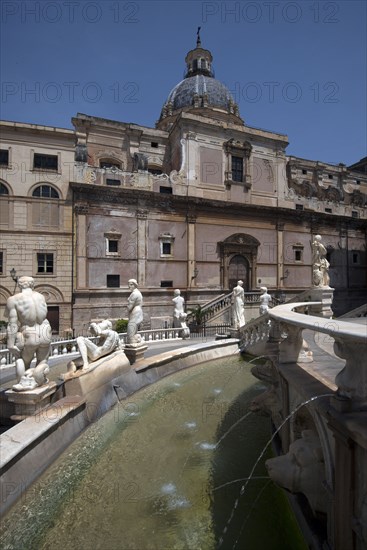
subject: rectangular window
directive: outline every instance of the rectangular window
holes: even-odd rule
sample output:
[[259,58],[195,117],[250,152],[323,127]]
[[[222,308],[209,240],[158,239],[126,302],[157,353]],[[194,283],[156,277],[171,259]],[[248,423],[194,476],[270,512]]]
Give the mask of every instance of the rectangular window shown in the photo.
[[37,273],[54,273],[54,257],[53,253],[38,253],[37,256]]
[[106,184],[112,186],[117,186],[121,185],[121,181],[118,179],[107,178],[106,180]]
[[302,211],[304,210],[304,206],[301,204],[296,204],[296,210]]
[[333,175],[332,174],[328,174],[328,179],[333,179]]
[[0,149],[0,165],[3,166],[8,166],[9,162],[9,152],[8,150]]
[[160,286],[163,288],[169,288],[173,287],[173,282],[172,280],[168,281],[170,280],[163,280],[165,281],[161,281]]
[[172,194],[172,188],[170,187],[164,186],[160,186],[160,193],[167,194]]
[[0,251],[0,274],[3,274],[4,267],[3,262],[4,258],[3,251]]
[[325,208],[325,212],[328,213],[332,213],[332,209],[330,208]]
[[51,155],[34,153],[34,159],[33,168],[35,169],[48,170],[57,171],[58,167],[58,156],[56,155]]
[[302,169],[302,174],[305,175],[307,174],[307,170],[306,169]]
[[360,263],[360,259],[359,252],[353,252],[352,255],[352,263],[354,264],[358,264]]
[[151,142],[151,147],[154,148],[158,148],[158,142]]
[[352,211],[352,218],[356,218],[360,217],[358,215],[358,211]]
[[119,288],[120,286],[120,275],[107,275],[106,280],[108,289],[109,288]]
[[162,254],[165,255],[171,255],[172,248],[171,247],[171,243],[169,242],[162,242]]
[[117,240],[113,240],[109,239],[108,242],[108,252],[111,253],[118,253],[118,245],[119,241]]
[[231,157],[232,163],[232,181],[241,182],[243,181],[243,158],[241,157],[233,156]]

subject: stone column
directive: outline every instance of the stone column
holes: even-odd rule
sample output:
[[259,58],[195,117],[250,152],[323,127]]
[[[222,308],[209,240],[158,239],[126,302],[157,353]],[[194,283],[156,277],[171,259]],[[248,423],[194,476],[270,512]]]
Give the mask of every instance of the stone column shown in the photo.
[[282,289],[284,278],[283,280],[284,274],[283,254],[284,242],[283,238],[284,232],[284,223],[277,222],[277,287]]
[[137,224],[137,279],[139,286],[144,287],[146,286],[146,268],[147,246],[147,217],[148,213],[147,210],[136,210]]
[[195,238],[196,230],[196,215],[188,215],[187,218],[187,287],[189,288],[196,285],[196,279],[192,277],[196,274],[194,272],[196,263],[195,262],[195,248],[196,236]]

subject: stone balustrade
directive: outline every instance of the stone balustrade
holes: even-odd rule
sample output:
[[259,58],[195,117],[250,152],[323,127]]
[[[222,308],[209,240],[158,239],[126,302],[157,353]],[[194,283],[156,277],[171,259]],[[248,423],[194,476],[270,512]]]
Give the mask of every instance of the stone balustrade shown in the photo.
[[367,367],[363,365],[362,358],[365,357],[367,346],[367,333],[365,324],[352,323],[336,319],[331,320],[311,315],[305,315],[294,311],[300,308],[309,308],[318,304],[314,302],[300,302],[296,303],[286,304],[277,306],[267,312],[272,323],[279,324],[281,339],[279,347],[279,364],[296,363],[303,344],[303,330],[307,329],[316,332],[323,333],[334,339],[334,351],[337,356],[345,360],[345,366],[337,375],[335,381],[338,388],[338,395],[348,399],[351,410],[362,410],[367,409]]

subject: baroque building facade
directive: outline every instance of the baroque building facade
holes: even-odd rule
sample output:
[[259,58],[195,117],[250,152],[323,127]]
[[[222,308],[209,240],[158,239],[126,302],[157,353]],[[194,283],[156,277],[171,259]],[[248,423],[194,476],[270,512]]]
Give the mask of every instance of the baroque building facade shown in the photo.
[[13,293],[14,285],[9,273],[13,267],[18,274],[33,274],[37,290],[47,296],[53,329],[62,334],[72,328],[78,333],[86,329],[92,319],[126,317],[127,280],[135,277],[144,296],[145,326],[158,327],[172,315],[173,288],[181,288],[189,305],[201,304],[230,291],[240,278],[247,292],[266,285],[274,295],[292,296],[312,285],[311,242],[314,235],[321,234],[328,250],[331,284],[336,290],[335,313],[342,313],[342,306],[349,308],[366,300],[367,177],[365,158],[349,168],[342,164],[333,165],[286,155],[288,140],[286,135],[247,126],[240,116],[239,109],[227,88],[213,76],[211,52],[202,48],[199,37],[196,47],[186,55],[186,76],[169,94],[155,128],[79,114],[72,119],[74,130],[8,122],[2,122],[1,167],[1,256],[0,295],[3,303]]

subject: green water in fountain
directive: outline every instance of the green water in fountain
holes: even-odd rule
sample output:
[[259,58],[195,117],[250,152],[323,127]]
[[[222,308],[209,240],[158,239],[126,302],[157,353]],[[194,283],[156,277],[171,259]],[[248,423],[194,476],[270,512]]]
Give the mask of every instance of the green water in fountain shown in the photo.
[[[55,550],[59,549],[142,550],[215,549],[244,479],[248,476],[269,437],[270,422],[267,417],[248,413],[248,405],[253,398],[264,390],[264,386],[250,374],[250,365],[237,356],[190,368],[168,377],[141,391],[118,405],[85,431],[59,458],[38,481],[31,486],[3,520],[1,526],[2,550]],[[303,550],[307,548],[283,493],[267,477],[264,460],[270,456],[269,451],[257,467],[237,507],[221,548],[230,549],[241,532],[237,548],[255,550]]]

